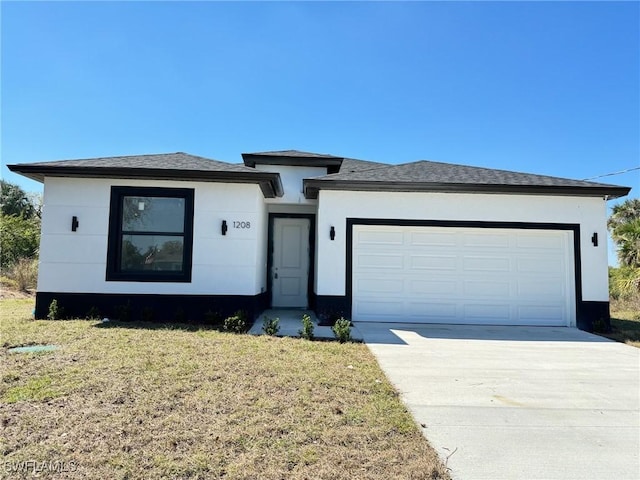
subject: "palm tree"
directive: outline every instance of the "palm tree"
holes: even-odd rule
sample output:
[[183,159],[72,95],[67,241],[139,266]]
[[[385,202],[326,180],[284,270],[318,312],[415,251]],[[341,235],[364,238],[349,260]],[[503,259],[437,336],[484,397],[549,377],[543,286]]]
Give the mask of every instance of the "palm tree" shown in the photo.
[[612,239],[617,246],[618,258],[622,266],[640,267],[640,199],[629,199],[622,203],[613,207],[612,212],[607,224],[611,232]]

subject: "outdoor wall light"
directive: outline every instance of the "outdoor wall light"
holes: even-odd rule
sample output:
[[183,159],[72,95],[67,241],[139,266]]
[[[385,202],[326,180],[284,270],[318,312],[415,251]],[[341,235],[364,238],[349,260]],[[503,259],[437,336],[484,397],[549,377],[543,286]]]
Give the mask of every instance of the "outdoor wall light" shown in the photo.
[[333,241],[335,238],[335,230],[334,226],[331,226],[330,229],[330,239]]
[[74,232],[76,232],[77,228],[78,228],[79,224],[77,216],[72,216],[71,229]]
[[597,232],[594,232],[592,238],[591,236],[591,240],[594,246],[597,247],[598,245],[598,236]]
[[228,229],[226,220],[222,220],[221,231],[222,235],[225,236],[227,232]]

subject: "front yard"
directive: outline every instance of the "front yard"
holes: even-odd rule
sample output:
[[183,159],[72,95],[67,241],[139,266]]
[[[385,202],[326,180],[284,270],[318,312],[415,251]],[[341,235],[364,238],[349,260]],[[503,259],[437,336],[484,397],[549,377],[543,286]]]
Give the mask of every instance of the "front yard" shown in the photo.
[[[1,453],[0,477],[31,478],[36,470],[41,477],[105,479],[129,478],[332,479],[449,479],[446,469],[428,444],[365,345],[228,334],[194,327],[91,321],[31,321],[32,300],[1,300],[2,381],[0,388]],[[41,353],[9,353],[8,347],[32,344],[54,344],[60,349]]]

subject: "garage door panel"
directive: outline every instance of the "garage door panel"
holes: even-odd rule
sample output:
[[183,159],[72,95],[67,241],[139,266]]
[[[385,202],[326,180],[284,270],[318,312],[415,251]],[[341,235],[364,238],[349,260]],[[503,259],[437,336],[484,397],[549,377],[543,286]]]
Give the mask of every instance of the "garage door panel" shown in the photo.
[[424,321],[436,321],[445,323],[454,321],[458,315],[458,305],[454,302],[444,303],[446,302],[408,302],[406,312],[408,318],[414,321],[421,319]]
[[359,243],[363,245],[402,245],[404,241],[404,236],[403,232],[373,230],[371,231],[362,231],[359,233],[357,238]]
[[457,295],[458,288],[456,280],[417,280],[409,279],[409,292],[411,296],[418,295],[425,296],[436,296],[440,295],[455,296]]
[[544,306],[538,305],[526,305],[518,307],[518,316],[525,322],[531,324],[547,324],[562,315],[564,306],[561,304],[553,306],[553,305]]
[[517,295],[521,298],[525,299],[530,298],[536,298],[545,297],[549,301],[553,299],[560,300],[565,299],[566,293],[565,282],[561,282],[556,278],[548,278],[547,281],[542,281],[534,279],[530,280],[518,280],[516,290]]
[[353,319],[357,321],[377,321],[394,322],[538,325],[575,325],[575,297],[573,247],[573,233],[569,231],[441,227],[370,226],[355,225],[353,238],[352,295]]
[[372,316],[381,316],[389,318],[395,318],[398,316],[398,312],[403,312],[404,308],[404,303],[401,301],[385,301],[369,300],[356,303],[356,310],[358,314]]
[[403,269],[403,262],[404,258],[403,255],[379,253],[381,254],[358,255],[357,262],[358,267],[362,268],[385,269]]
[[448,247],[457,246],[458,238],[455,233],[439,232],[431,232],[409,231],[408,234],[410,244],[414,246],[426,246],[430,248],[439,247]]
[[466,297],[498,298],[509,298],[511,294],[511,284],[506,281],[497,281],[489,283],[484,279],[479,279],[477,280],[467,280],[463,281],[463,292]]
[[374,278],[361,278],[357,280],[357,289],[362,295],[371,294],[376,295],[381,293],[394,294],[401,294],[404,289],[404,280],[401,278],[394,279],[388,278],[372,277]]
[[465,304],[463,308],[463,313],[464,317],[475,322],[479,320],[489,321],[493,321],[497,323],[504,323],[510,320],[511,314],[509,305],[501,304],[497,303],[493,304],[477,304],[472,303],[468,304]]
[[559,236],[553,236],[542,234],[531,234],[521,233],[516,236],[516,246],[519,248],[529,248],[537,250],[551,250],[556,251],[563,248],[563,239]]
[[486,233],[479,233],[475,234],[468,234],[463,236],[463,241],[462,243],[464,247],[479,247],[483,249],[488,248],[508,248],[510,245],[510,236],[505,234],[493,233],[494,234]]
[[539,257],[525,257],[516,259],[516,266],[517,272],[524,273],[537,273],[549,276],[556,274],[562,274],[566,269],[566,267],[562,257],[554,256],[543,258]]
[[455,271],[458,267],[458,261],[457,257],[451,255],[447,256],[426,255],[410,254],[409,259],[409,266],[411,269],[430,270],[444,270]]
[[463,259],[463,269],[466,271],[478,271],[487,272],[491,271],[496,272],[508,272],[511,268],[511,261],[509,257],[505,256],[483,257],[465,257]]

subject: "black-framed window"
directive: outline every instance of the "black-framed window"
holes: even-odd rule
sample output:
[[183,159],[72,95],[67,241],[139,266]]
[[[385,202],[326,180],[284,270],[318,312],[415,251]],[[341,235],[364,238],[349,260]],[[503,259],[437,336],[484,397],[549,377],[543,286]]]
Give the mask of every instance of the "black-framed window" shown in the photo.
[[193,230],[194,189],[142,187],[115,187],[111,187],[111,194],[106,281],[191,282]]

